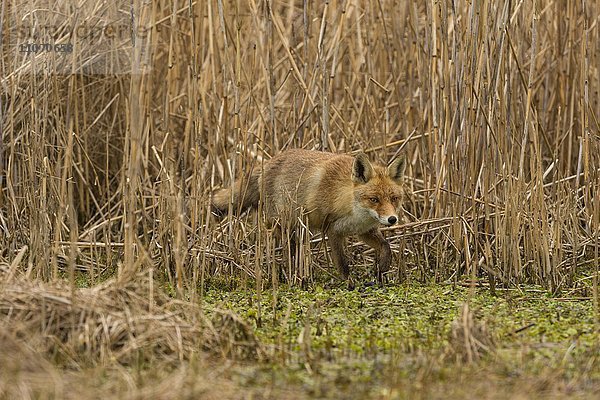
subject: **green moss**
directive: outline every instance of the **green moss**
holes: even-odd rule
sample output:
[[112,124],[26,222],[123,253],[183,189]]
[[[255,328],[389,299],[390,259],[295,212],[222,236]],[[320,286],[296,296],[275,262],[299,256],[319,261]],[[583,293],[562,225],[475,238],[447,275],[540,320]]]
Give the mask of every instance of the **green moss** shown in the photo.
[[[600,344],[591,300],[561,299],[545,296],[540,288],[526,287],[516,290],[497,290],[497,296],[492,296],[487,289],[471,289],[458,286],[407,284],[382,288],[367,288],[362,290],[326,289],[318,287],[307,291],[283,286],[258,294],[252,289],[226,290],[207,287],[203,301],[210,307],[228,308],[245,317],[265,345],[284,353],[279,359],[276,354],[272,366],[285,382],[309,385],[316,396],[331,397],[342,396],[346,387],[363,381],[371,383],[379,395],[393,386],[390,382],[412,381],[425,370],[432,374],[427,379],[441,380],[454,379],[470,366],[459,367],[444,356],[451,334],[451,326],[464,302],[468,301],[477,321],[484,323],[496,342],[496,351],[480,360],[479,365],[506,379],[527,376],[538,376],[551,369],[560,371],[559,376],[568,379],[578,376],[585,367],[588,375],[600,376],[600,367],[591,361]],[[323,393],[334,388],[336,394]],[[408,395],[400,389],[399,396]]]
[[[597,338],[592,302],[558,300],[538,296],[515,296],[507,292],[497,297],[491,296],[486,289],[475,290],[470,296],[468,289],[460,287],[446,287],[438,285],[413,285],[350,291],[338,289],[325,290],[321,288],[309,291],[293,288],[281,287],[276,291],[266,291],[259,298],[256,292],[250,289],[229,291],[207,289],[204,301],[210,305],[231,309],[255,324],[257,334],[267,343],[274,343],[282,336],[293,348],[302,329],[308,325],[311,330],[311,344],[316,350],[329,345],[341,351],[348,350],[360,355],[375,347],[379,351],[418,347],[424,349],[435,349],[440,347],[448,335],[451,322],[455,318],[462,303],[469,301],[477,316],[489,325],[502,341],[535,343],[556,342],[572,339],[590,343]],[[288,307],[290,311],[289,318],[285,320]]]

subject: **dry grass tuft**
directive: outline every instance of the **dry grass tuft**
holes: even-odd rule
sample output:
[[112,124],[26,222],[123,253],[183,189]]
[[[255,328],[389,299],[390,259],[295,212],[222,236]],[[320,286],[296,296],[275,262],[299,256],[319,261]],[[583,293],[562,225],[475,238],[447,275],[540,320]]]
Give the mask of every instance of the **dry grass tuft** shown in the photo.
[[215,333],[212,337],[215,347],[221,350],[222,354],[226,357],[230,357],[236,354],[238,358],[247,359],[259,359],[265,357],[265,353],[257,339],[254,333],[254,328],[252,327],[235,313],[228,311],[223,311],[216,314],[212,321],[212,326]]
[[101,399],[165,399],[199,398],[208,399],[241,398],[244,392],[222,376],[226,368],[212,360],[204,361],[198,360],[175,365],[156,358],[151,364],[136,370],[124,368],[117,363],[112,363],[81,368],[64,368],[46,359],[48,354],[41,353],[36,347],[36,341],[30,342],[31,337],[19,337],[8,327],[2,326],[0,332],[0,398],[7,399]]
[[55,369],[54,365],[39,355],[31,346],[21,339],[17,339],[14,334],[8,328],[3,326],[0,330],[0,366],[0,397],[17,399],[38,398],[40,393],[52,394],[56,398],[61,398],[62,389],[59,383],[59,372]]
[[142,363],[159,359],[165,362],[188,359],[205,351],[231,358],[254,359],[264,356],[264,351],[250,329],[232,313],[225,311],[214,311],[214,325],[198,308],[186,302],[174,301],[161,291],[152,288],[147,274],[138,274],[135,278],[123,282],[113,279],[92,288],[75,289],[61,282],[46,283],[17,276],[3,283],[0,289],[0,312],[3,329],[14,337],[23,340],[55,361],[68,366],[94,365],[114,361],[124,364]]
[[495,348],[495,341],[484,322],[477,319],[471,309],[468,303],[464,303],[461,307],[459,315],[452,323],[448,347],[448,354],[454,356],[457,361],[472,363],[477,361],[482,357],[493,352]]

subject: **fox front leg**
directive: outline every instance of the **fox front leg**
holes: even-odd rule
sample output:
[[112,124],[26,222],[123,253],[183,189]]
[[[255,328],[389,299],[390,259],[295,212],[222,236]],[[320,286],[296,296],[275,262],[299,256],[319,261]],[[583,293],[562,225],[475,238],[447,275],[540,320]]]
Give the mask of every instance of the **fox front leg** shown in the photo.
[[359,236],[360,240],[374,249],[376,253],[376,277],[379,283],[383,285],[383,274],[388,271],[392,260],[392,254],[390,246],[383,236],[383,234],[378,229],[374,229]]
[[336,267],[344,280],[347,280],[349,277],[349,263],[344,251],[345,243],[345,239],[343,236],[335,235],[329,235],[329,243],[331,247],[332,252],[332,256],[333,262]]

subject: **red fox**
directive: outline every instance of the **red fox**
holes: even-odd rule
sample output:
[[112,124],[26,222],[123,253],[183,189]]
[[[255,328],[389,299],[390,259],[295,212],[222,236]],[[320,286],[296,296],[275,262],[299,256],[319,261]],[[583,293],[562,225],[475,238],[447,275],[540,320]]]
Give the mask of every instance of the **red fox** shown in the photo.
[[332,260],[345,280],[349,278],[349,266],[344,250],[346,236],[355,235],[376,251],[376,278],[382,283],[382,274],[388,270],[392,259],[391,247],[379,230],[379,225],[392,226],[398,221],[398,209],[403,196],[403,177],[406,164],[404,156],[399,157],[387,167],[372,165],[364,152],[355,156],[297,149],[291,149],[283,152],[253,170],[244,185],[238,179],[231,189],[220,189],[214,193],[212,201],[213,211],[220,216],[226,213],[231,202],[233,211],[243,211],[258,207],[259,199],[263,198],[263,207],[268,217],[293,216],[296,209],[305,210],[310,228],[320,230],[327,235],[332,252]]

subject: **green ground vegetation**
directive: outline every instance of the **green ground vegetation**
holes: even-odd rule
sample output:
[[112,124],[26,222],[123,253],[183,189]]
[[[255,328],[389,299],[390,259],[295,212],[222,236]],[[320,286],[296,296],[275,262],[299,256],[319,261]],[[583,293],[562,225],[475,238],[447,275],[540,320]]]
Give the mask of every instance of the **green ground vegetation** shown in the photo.
[[[468,395],[502,398],[506,396],[587,396],[600,391],[600,367],[597,356],[600,345],[597,318],[591,298],[579,296],[552,297],[539,287],[524,287],[508,290],[497,290],[493,296],[488,289],[455,285],[413,283],[382,288],[372,287],[354,290],[315,288],[309,291],[281,286],[276,290],[264,290],[260,296],[252,289],[226,291],[209,287],[202,300],[208,311],[213,307],[230,309],[244,318],[253,328],[263,344],[271,349],[272,359],[264,364],[239,367],[238,383],[263,394],[265,388],[282,391],[295,386],[305,395],[313,397],[388,398],[451,396],[457,398]],[[464,347],[463,340],[478,344]],[[469,310],[461,312],[466,303]]]

